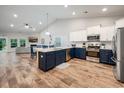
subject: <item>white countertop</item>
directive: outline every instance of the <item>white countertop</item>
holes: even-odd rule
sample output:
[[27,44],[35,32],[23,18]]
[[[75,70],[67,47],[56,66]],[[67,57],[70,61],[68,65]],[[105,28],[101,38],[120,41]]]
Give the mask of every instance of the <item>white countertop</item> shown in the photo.
[[61,50],[70,48],[72,47],[59,47],[55,48],[36,48],[34,49],[38,52],[49,52]]
[[[73,48],[71,47],[57,47],[55,48],[36,48],[34,49],[38,52],[49,52],[61,50],[66,49]],[[111,48],[99,48],[102,49],[107,49],[111,50]],[[84,48],[82,47],[74,47],[77,48]]]

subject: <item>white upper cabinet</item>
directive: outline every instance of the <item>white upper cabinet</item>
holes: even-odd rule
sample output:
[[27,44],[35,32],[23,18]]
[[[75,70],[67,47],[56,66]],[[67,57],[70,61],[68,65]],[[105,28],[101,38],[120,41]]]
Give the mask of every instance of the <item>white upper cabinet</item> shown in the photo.
[[75,41],[76,36],[75,38],[75,32],[70,32],[70,41]]
[[115,28],[119,28],[124,27],[124,18],[121,19],[116,21],[115,24]]
[[87,30],[84,30],[83,29],[82,34],[83,41],[87,41]]
[[100,25],[95,26],[89,27],[87,29],[87,35],[100,34]]
[[104,27],[101,27],[100,36],[100,41],[112,41],[112,40],[114,33],[114,26],[108,26]]
[[83,35],[82,31],[76,31],[74,32],[70,32],[70,41],[82,41],[83,39]]
[[87,36],[90,35],[94,35],[99,34],[100,36],[100,41],[112,41],[112,39],[114,34],[115,28],[114,30],[115,27],[114,26],[110,26],[100,27],[100,24],[99,26],[95,26],[87,28],[87,30],[83,30],[72,32],[70,32],[70,41],[87,41]]
[[83,39],[83,35],[82,31],[76,31],[75,33],[76,37],[75,35],[76,39],[74,40],[78,41],[82,41]]
[[87,31],[85,30],[78,30],[80,31],[70,32],[70,41],[87,41]]

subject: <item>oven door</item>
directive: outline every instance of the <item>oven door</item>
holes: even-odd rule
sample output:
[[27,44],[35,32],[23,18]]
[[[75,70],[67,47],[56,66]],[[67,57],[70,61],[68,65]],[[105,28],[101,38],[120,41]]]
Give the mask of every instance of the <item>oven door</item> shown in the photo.
[[87,51],[87,56],[92,57],[99,58],[99,52],[95,51]]
[[87,51],[87,53],[86,60],[99,63],[99,52],[97,51]]

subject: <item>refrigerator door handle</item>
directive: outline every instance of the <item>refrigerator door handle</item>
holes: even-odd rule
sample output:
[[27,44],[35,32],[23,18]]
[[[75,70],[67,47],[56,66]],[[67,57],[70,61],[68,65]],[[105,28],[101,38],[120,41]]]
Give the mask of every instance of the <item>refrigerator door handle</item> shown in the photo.
[[113,57],[111,57],[112,61],[116,63],[118,61]]

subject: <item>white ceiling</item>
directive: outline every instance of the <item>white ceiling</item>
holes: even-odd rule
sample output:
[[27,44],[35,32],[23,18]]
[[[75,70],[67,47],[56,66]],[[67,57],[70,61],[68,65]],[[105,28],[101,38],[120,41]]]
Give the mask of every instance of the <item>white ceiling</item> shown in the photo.
[[[55,22],[56,19],[75,18],[84,17],[82,18],[91,17],[108,16],[120,16],[124,15],[124,6],[118,5],[112,5],[108,6],[100,5],[71,5],[66,8],[64,6],[60,5],[32,5],[28,6],[20,5],[14,6],[16,5],[0,5],[0,32],[35,32],[42,31],[46,26],[47,22],[47,18],[46,13],[48,13],[49,17],[48,15],[49,20],[49,24],[53,22]],[[33,27],[36,28],[36,31],[32,31],[31,29],[25,29],[24,26],[25,23],[27,23]],[[108,8],[108,10],[107,12],[103,12],[101,11],[104,7]],[[18,14],[18,18],[14,18],[13,15],[14,14]],[[75,16],[71,14],[74,10],[76,13],[76,15]],[[10,25],[11,23],[15,25],[12,29],[10,26]],[[41,20],[43,24],[41,25],[39,25],[39,23]],[[84,11],[88,11],[88,14],[83,13]]]

